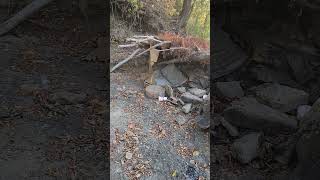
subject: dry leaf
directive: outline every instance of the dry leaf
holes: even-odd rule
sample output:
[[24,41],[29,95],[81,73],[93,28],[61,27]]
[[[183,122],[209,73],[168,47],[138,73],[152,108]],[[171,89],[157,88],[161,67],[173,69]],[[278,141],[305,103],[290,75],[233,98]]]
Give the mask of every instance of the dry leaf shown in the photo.
[[172,177],[176,177],[177,175],[177,171],[175,169],[171,174]]

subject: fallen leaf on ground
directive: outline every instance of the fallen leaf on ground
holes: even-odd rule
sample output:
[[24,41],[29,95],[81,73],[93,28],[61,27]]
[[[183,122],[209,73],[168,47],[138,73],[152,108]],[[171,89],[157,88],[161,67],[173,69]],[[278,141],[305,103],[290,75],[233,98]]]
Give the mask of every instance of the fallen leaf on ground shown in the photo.
[[177,175],[177,171],[175,169],[171,174],[172,177],[176,177]]

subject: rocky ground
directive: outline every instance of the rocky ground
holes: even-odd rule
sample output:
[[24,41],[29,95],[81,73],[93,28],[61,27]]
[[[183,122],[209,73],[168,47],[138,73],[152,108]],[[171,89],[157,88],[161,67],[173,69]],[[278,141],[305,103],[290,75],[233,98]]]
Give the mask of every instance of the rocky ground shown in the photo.
[[[110,89],[111,102],[110,106],[111,134],[111,179],[209,179],[210,175],[209,168],[210,163],[209,136],[209,132],[200,128],[197,124],[200,118],[209,118],[209,113],[199,116],[200,105],[209,99],[203,99],[203,95],[208,95],[208,78],[205,79],[207,87],[202,89],[187,87],[183,85],[188,79],[175,64],[157,68],[153,75],[152,83],[145,86],[144,82],[148,77],[148,67],[146,63],[146,57],[134,60],[138,63],[130,62],[114,72],[110,76]],[[119,49],[116,44],[112,44],[111,55],[111,66],[123,59],[130,54],[130,49]],[[168,100],[159,100],[159,97],[166,97]],[[185,103],[180,100],[174,97],[180,97]],[[199,79],[194,76],[194,80]]]
[[[0,136],[2,140],[0,144],[1,151],[0,156],[0,179],[108,179],[108,129],[106,121],[106,102],[107,84],[104,63],[98,62],[95,57],[92,62],[87,62],[88,58],[81,59],[99,48],[97,39],[102,38],[105,28],[103,24],[91,21],[94,31],[88,33],[84,32],[83,19],[60,11],[52,4],[35,15],[7,35],[0,37],[0,75]],[[95,20],[102,22],[102,17],[97,16]]]
[[283,21],[279,27],[273,26],[268,29],[263,28],[261,24],[266,23],[262,20],[257,23],[249,18],[245,20],[241,19],[241,15],[235,15],[231,24],[222,27],[218,25],[215,27],[216,45],[217,53],[224,50],[228,53],[217,55],[213,62],[213,73],[211,77],[211,87],[213,92],[211,101],[214,105],[214,114],[211,125],[211,143],[212,159],[211,168],[216,169],[216,173],[211,173],[211,177],[215,179],[319,179],[319,148],[316,142],[319,138],[319,100],[320,95],[319,74],[319,58],[316,48],[310,44],[310,40],[303,37],[297,30],[294,24]]

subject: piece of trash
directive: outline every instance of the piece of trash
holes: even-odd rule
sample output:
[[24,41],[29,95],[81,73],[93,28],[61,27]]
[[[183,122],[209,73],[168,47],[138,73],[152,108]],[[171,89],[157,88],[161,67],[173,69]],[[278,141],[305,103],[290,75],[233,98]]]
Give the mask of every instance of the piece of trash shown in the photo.
[[206,99],[208,96],[209,95],[203,95],[203,99]]
[[198,156],[200,154],[199,151],[194,151],[193,154],[193,156]]
[[159,96],[159,100],[160,102],[163,101],[167,101],[168,100],[167,97],[163,97]]
[[127,151],[125,156],[127,160],[128,158],[128,160],[132,159],[133,154],[129,152],[128,153]]

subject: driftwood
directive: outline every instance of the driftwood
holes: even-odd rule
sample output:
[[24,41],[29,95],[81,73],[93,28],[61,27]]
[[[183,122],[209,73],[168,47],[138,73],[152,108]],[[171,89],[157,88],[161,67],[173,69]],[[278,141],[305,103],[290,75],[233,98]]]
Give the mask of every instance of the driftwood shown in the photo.
[[111,69],[110,72],[112,72],[118,68],[122,65],[129,61],[131,59],[141,50],[139,49],[136,50],[128,57],[124,60],[120,62]]
[[23,9],[16,14],[12,17],[0,25],[0,36],[1,36],[5,34],[15,27],[20,23],[26,19],[31,15],[36,12],[43,7],[48,4],[54,0],[35,0],[33,1]]

